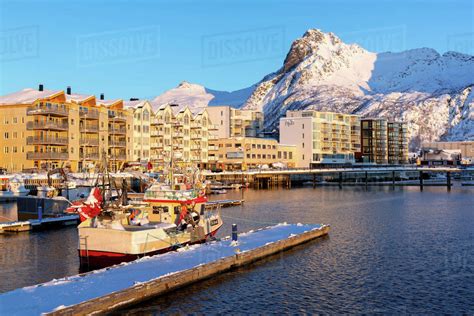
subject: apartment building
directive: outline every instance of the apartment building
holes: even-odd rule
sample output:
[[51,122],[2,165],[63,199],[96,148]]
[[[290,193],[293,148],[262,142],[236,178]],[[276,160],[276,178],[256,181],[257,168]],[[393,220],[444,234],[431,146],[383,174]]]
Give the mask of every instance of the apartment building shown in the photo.
[[130,101],[125,101],[123,106],[133,114],[133,132],[132,147],[131,160],[139,162],[148,162],[151,158],[151,125],[153,113],[151,104],[146,100],[130,99]]
[[286,117],[280,119],[280,143],[295,145],[297,149],[298,155],[296,165],[298,167],[310,167],[320,164],[345,164],[354,162],[354,153],[360,150],[360,121],[359,116],[347,114],[328,112],[323,112],[312,110],[306,110],[302,111],[287,111]]
[[290,168],[294,168],[296,164],[296,146],[292,145],[285,145],[279,144],[276,140],[272,139],[245,137],[236,137],[232,138],[224,138],[216,140],[209,149],[209,162],[208,169],[215,170],[246,170],[260,168],[265,165],[270,166],[275,164],[281,166],[286,166]]
[[229,106],[211,106],[207,108],[209,117],[214,124],[218,126],[218,129],[214,133],[219,139],[223,138],[240,137],[258,137],[262,136],[263,124],[263,113],[258,111],[236,109]]
[[[74,171],[95,166],[100,162],[100,154],[103,149],[109,156],[110,167],[117,169],[127,160],[131,146],[131,134],[132,117],[123,108],[123,100],[105,100],[102,94],[99,101],[92,95],[73,94],[69,86],[66,91],[60,90],[46,90],[43,85],[39,85],[38,89],[27,88],[17,92],[0,97],[0,119],[2,123],[0,127],[1,134],[0,141],[0,166],[12,172],[16,172],[31,168],[48,169],[64,166],[69,166]],[[116,144],[116,139],[122,142]]]
[[387,120],[383,118],[365,118],[361,120],[361,145],[362,161],[365,162],[381,164],[388,164],[388,151]]
[[408,162],[408,137],[406,124],[402,122],[391,122],[383,118],[365,118],[361,120],[361,142],[362,146],[360,155],[361,161],[364,162],[380,164],[403,164]]
[[404,164],[408,163],[408,143],[407,128],[405,123],[401,122],[387,122],[387,133],[388,155],[388,164]]
[[162,169],[166,166],[169,166],[172,162],[176,165],[183,167],[194,165],[203,168],[208,164],[208,152],[209,142],[215,138],[210,131],[215,131],[215,127],[211,122],[209,115],[206,109],[192,109],[184,105],[170,104],[158,105],[151,121],[151,159],[154,169]]

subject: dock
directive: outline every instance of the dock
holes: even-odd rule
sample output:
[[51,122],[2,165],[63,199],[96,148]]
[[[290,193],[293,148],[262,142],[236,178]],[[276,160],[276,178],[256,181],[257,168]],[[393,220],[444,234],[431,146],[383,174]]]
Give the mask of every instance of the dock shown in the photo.
[[151,257],[145,257],[133,262],[104,269],[51,281],[43,284],[23,288],[0,294],[0,315],[28,315],[35,314],[66,315],[108,313],[137,303],[230,270],[237,268],[328,234],[330,227],[326,225],[308,224],[283,224],[238,235],[238,242],[233,242],[229,238],[204,244],[185,247],[177,251]]
[[23,221],[19,221],[3,223],[0,223],[0,233],[11,232],[22,232],[34,230],[40,230],[52,228],[65,227],[63,226],[77,225],[79,222],[79,215],[72,214],[74,215],[67,215],[55,217],[48,217],[40,219],[34,219]]
[[210,201],[206,203],[206,207],[213,208],[211,207],[217,206],[224,207],[222,208],[235,206],[242,205],[244,202],[244,200],[230,199],[226,199],[224,200],[220,200]]

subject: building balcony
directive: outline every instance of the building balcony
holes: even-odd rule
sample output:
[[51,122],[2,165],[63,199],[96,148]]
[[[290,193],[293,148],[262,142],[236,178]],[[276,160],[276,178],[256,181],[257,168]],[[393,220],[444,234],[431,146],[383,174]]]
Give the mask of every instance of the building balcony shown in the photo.
[[191,134],[191,139],[194,140],[199,140],[203,137],[201,135],[197,134],[193,134],[192,136]]
[[94,109],[90,109],[86,110],[82,109],[83,110],[79,110],[79,114],[80,118],[88,120],[87,119],[95,120],[99,119],[99,111]]
[[190,146],[191,150],[200,150],[203,148],[199,145],[192,145]]
[[109,119],[109,121],[116,122],[125,122],[127,121],[127,117],[123,114],[119,113],[112,114],[114,113],[109,113],[108,117]]
[[109,134],[115,134],[122,135],[126,134],[126,128],[124,127],[119,128],[117,127],[109,127],[108,132],[109,130]]
[[209,135],[208,138],[208,140],[217,140],[218,138],[218,136],[216,135]]
[[126,147],[126,141],[109,140],[108,145],[109,143],[109,147]]
[[99,153],[91,152],[92,153],[84,152],[80,152],[79,157],[81,158],[79,159],[92,160],[99,160]]
[[35,107],[31,107],[27,109],[27,115],[44,115],[60,117],[67,117],[69,114],[69,112],[65,105],[60,105],[47,103],[45,104],[39,105]]
[[98,133],[99,131],[99,125],[80,125],[80,127],[79,129],[81,133]]
[[67,131],[68,129],[68,123],[63,123],[51,121],[44,122],[40,121],[38,122],[34,121],[36,122],[27,122],[27,130],[48,130],[63,131]]
[[38,136],[31,136],[27,137],[27,145],[59,145],[57,146],[64,145],[64,146],[68,145],[68,138],[66,137],[56,137],[42,136],[44,137]]
[[208,130],[213,131],[215,131],[219,130],[219,125],[213,124],[211,124],[208,126]]
[[173,137],[178,138],[183,138],[183,136],[184,136],[182,132],[175,132],[173,135]]
[[68,153],[64,152],[27,152],[27,159],[30,160],[67,160],[70,158],[69,157]]
[[83,146],[97,146],[99,145],[99,141],[98,139],[94,139],[82,138],[80,140],[80,145]]
[[192,156],[191,159],[193,161],[197,161],[197,162],[201,161],[201,157],[199,156]]

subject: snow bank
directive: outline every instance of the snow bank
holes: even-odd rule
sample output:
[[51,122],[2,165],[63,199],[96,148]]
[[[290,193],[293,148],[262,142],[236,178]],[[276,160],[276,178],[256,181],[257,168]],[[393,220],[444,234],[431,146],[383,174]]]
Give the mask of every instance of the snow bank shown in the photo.
[[[37,314],[49,312],[128,288],[136,284],[142,283],[189,269],[226,257],[234,255],[236,250],[230,239],[226,239],[201,245],[195,245],[183,248],[179,251],[151,257],[146,257],[130,263],[125,263],[117,266],[96,271],[87,274],[68,277],[33,286],[18,289],[0,295],[0,315],[24,315]],[[312,225],[290,224],[285,223],[248,233],[239,235],[238,252],[244,252],[315,229],[320,229],[322,225],[310,224]]]

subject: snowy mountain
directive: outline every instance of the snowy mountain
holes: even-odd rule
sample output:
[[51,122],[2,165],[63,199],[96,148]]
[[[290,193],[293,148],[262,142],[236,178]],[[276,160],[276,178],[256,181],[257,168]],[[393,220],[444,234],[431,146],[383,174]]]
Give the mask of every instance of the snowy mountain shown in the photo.
[[252,94],[254,87],[250,87],[232,92],[220,91],[208,89],[200,85],[183,81],[175,88],[171,89],[156,97],[151,102],[155,111],[161,104],[172,103],[186,105],[192,108],[198,108],[216,105],[229,105],[234,107],[238,107],[242,106],[246,99]]
[[277,71],[264,77],[255,87],[252,94],[242,108],[263,110],[265,114],[265,127],[269,130],[277,129],[279,119],[287,110],[304,109],[313,109],[352,113],[373,117],[385,117],[389,119],[407,121],[411,135],[411,147],[415,148],[423,141],[432,141],[440,139],[453,140],[461,140],[474,139],[474,57],[453,52],[449,52],[441,55],[432,49],[424,48],[397,53],[372,53],[355,44],[345,44],[338,37],[331,33],[324,33],[319,30],[310,29],[300,38],[294,41],[281,68]]

